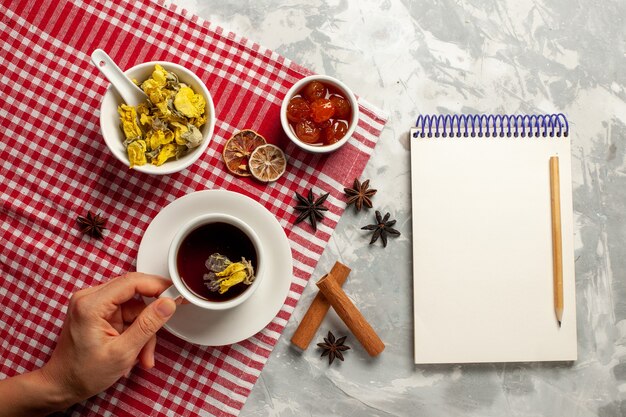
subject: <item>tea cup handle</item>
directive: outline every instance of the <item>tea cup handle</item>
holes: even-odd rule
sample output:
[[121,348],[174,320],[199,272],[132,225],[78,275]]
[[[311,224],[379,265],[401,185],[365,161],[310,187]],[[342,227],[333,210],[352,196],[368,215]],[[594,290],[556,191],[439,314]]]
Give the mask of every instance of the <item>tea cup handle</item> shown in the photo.
[[171,286],[161,293],[158,298],[167,297],[174,299],[174,301],[178,304],[179,304],[184,301],[184,298],[175,286],[176,285],[171,285]]

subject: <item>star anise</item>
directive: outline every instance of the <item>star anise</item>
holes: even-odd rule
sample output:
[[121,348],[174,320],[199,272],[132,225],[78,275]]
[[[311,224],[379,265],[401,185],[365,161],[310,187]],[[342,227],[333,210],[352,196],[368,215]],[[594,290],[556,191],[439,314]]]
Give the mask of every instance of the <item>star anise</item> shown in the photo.
[[348,336],[344,336],[336,340],[335,337],[330,330],[328,336],[324,339],[324,343],[317,343],[317,346],[323,349],[321,357],[328,356],[329,360],[329,366],[337,358],[342,361],[344,361],[344,357],[342,352],[350,349],[350,347],[344,344],[347,337]]
[[317,230],[317,221],[324,219],[323,211],[328,211],[328,208],[322,205],[329,195],[329,193],[324,194],[315,200],[312,189],[310,189],[306,198],[298,193],[296,191],[296,196],[300,204],[294,207],[295,209],[301,211],[301,212],[295,222],[296,224],[308,218],[314,230]]
[[362,230],[374,230],[370,243],[371,244],[377,241],[380,236],[384,247],[386,247],[388,234],[395,237],[400,236],[400,232],[392,227],[396,224],[396,220],[389,221],[390,213],[386,213],[386,215],[382,218],[380,211],[375,211],[376,219],[376,223],[362,227]]
[[347,205],[354,204],[355,211],[360,211],[363,205],[369,208],[372,208],[372,203],[371,198],[378,190],[369,188],[369,184],[370,180],[366,180],[361,184],[358,179],[354,180],[353,188],[344,188],[344,193],[348,196]]
[[77,220],[81,231],[83,233],[98,239],[103,239],[103,231],[107,229],[103,226],[105,226],[106,220],[98,214],[93,214],[90,210],[85,217],[79,216]]

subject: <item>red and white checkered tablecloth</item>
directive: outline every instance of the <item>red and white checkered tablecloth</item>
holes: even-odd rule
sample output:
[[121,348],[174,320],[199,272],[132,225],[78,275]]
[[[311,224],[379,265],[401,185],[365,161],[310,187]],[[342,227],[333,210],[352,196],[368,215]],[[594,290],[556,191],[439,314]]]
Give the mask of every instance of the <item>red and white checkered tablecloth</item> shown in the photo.
[[[293,280],[287,300],[275,319],[265,329],[241,343],[219,347],[202,347],[185,342],[164,331],[160,331],[155,368],[149,371],[138,369],[103,393],[69,409],[67,415],[148,415],[152,416],[213,415],[237,415],[243,405],[290,316],[346,205],[342,189],[362,174],[386,120],[381,112],[360,99],[361,117],[354,137],[340,150],[326,157],[297,150],[282,133],[279,118],[280,103],[290,86],[310,72],[248,39],[226,31],[181,9],[145,0],[129,1],[3,0],[0,27],[1,125],[0,166],[0,379],[40,367],[49,358],[60,332],[70,295],[78,289],[98,284],[134,268],[142,233],[161,209],[179,197],[202,189],[228,189],[256,198],[276,217],[288,236],[294,260]],[[99,105],[108,83],[91,64],[90,55],[95,48],[104,48],[123,69],[144,61],[163,60],[179,63],[195,71],[210,89],[216,107],[217,123],[213,140],[205,154],[190,169],[168,176],[151,176],[128,170],[108,152],[99,130]],[[220,157],[225,141],[242,128],[252,128],[283,148],[291,160],[286,173],[279,181],[266,185],[228,174]],[[307,223],[294,224],[295,191],[305,194],[311,186],[316,194],[330,191],[328,214],[315,233]],[[103,241],[81,235],[75,220],[89,210],[103,214],[109,220]]]

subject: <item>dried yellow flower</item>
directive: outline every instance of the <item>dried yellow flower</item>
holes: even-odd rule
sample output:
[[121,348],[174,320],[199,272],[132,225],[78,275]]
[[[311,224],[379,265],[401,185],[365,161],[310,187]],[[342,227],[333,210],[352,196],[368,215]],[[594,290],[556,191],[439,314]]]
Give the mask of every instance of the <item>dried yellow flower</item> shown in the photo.
[[118,114],[120,115],[120,119],[125,138],[130,141],[137,139],[142,137],[142,132],[140,128],[137,123],[137,113],[134,107],[123,104],[118,107]]
[[197,118],[204,114],[204,111],[206,103],[203,97],[199,94],[195,94],[191,88],[183,85],[176,94],[174,100],[174,105],[176,109],[185,116],[189,118]]
[[147,163],[146,154],[145,156],[146,149],[146,145],[145,141],[141,140],[136,140],[127,145],[127,150],[130,164],[130,168],[137,166],[143,165]]
[[134,107],[123,104],[118,107],[121,125],[125,138],[124,144],[126,147],[131,168],[149,163],[156,165],[161,165],[170,159],[178,158],[188,151],[200,145],[203,139],[202,134],[199,129],[207,122],[206,103],[202,95],[195,93],[189,86],[179,82],[178,77],[173,73],[166,71],[162,66],[157,64],[149,79],[142,82],[140,86],[149,98],[147,102]]

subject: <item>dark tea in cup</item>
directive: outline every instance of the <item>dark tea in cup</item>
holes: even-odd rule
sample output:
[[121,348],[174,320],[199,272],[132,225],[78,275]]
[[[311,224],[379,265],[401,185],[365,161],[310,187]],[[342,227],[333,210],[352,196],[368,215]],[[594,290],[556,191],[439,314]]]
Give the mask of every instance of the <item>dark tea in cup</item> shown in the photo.
[[263,276],[263,247],[255,231],[243,220],[224,213],[211,213],[196,217],[181,227],[172,239],[168,254],[168,268],[173,285],[161,295],[176,299],[181,296],[197,306],[211,310],[224,310],[232,308],[242,303],[256,291]]
[[223,222],[212,222],[198,226],[185,236],[179,246],[176,258],[176,264],[180,278],[187,288],[196,296],[206,300],[218,302],[230,300],[238,296],[249,288],[248,284],[241,282],[234,285],[223,293],[210,290],[205,277],[209,271],[207,267],[207,261],[212,254],[219,254],[235,263],[243,258],[250,262],[255,272],[257,270],[258,258],[255,246],[246,233],[234,225]]

